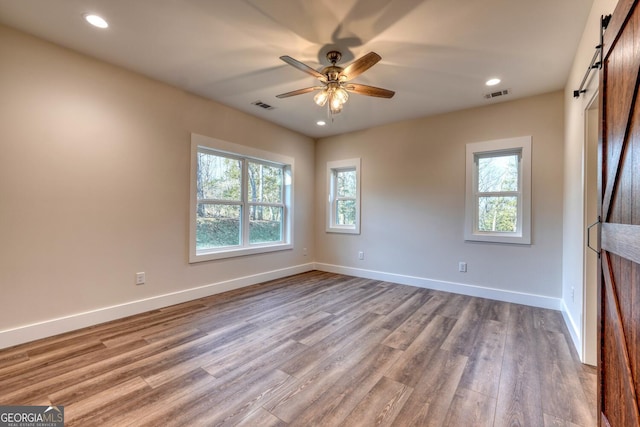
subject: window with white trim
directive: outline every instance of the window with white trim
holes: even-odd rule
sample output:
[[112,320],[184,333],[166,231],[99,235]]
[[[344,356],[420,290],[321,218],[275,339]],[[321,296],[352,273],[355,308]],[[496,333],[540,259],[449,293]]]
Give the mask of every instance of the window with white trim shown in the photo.
[[332,161],[327,163],[327,219],[326,232],[360,234],[360,158],[352,159],[337,161]]
[[287,157],[198,135],[192,134],[191,206],[190,237],[190,262],[194,262],[287,249],[291,249],[292,173],[293,160]]
[[466,145],[466,192],[465,215],[465,240],[505,243],[531,244],[531,136],[472,143]]

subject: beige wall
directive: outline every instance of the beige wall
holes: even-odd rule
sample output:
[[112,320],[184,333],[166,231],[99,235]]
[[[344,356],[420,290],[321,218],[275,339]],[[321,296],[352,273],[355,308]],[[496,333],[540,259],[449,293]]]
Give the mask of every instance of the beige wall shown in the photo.
[[[394,124],[320,140],[316,148],[316,261],[327,264],[497,289],[512,292],[561,298],[563,121],[563,92],[554,93],[421,119]],[[521,136],[532,135],[532,246],[464,242],[463,237],[465,186],[465,143]],[[326,161],[362,157],[362,235],[343,235],[331,234],[324,231],[326,192]],[[468,273],[458,273],[458,261],[468,262]],[[358,251],[365,251],[365,260],[358,260]]]
[[[287,271],[310,262],[425,279],[533,295],[564,298],[565,308],[580,326],[582,315],[582,168],[585,97],[576,102],[570,94],[581,77],[597,40],[597,18],[613,10],[615,0],[596,0],[564,94],[555,93],[386,126],[320,140],[315,145],[313,140],[256,118],[135,74],[0,26],[0,94],[0,293],[0,332],[70,316],[101,309],[187,291],[205,285]],[[189,265],[187,261],[188,235],[189,141],[191,132],[293,156],[296,162],[294,251]],[[533,135],[533,243],[531,247],[463,242],[464,194],[464,148],[466,143],[524,135]],[[362,157],[362,234],[355,236],[324,233],[326,161]],[[134,286],[134,273],[147,272],[147,285]],[[468,262],[468,273],[457,272],[458,261]],[[567,299],[572,286],[576,287],[575,303]],[[357,251],[365,251],[365,260],[357,260]]]
[[[574,59],[565,90],[565,147],[564,180],[565,193],[564,206],[563,255],[562,289],[564,308],[576,346],[583,357],[583,361],[592,364],[596,364],[596,330],[595,295],[584,293],[584,252],[585,236],[584,232],[586,225],[584,219],[584,187],[585,183],[584,170],[585,148],[585,112],[597,91],[598,83],[598,72],[592,72],[587,87],[587,92],[577,99],[573,98],[573,91],[578,89],[595,51],[595,46],[599,44],[600,16],[613,13],[618,0],[594,0],[592,8],[579,46]],[[589,312],[585,311],[590,306]]]
[[[0,332],[21,326],[169,294],[205,285],[303,265],[313,259],[313,195],[314,141],[291,131],[105,63],[75,53],[4,27],[0,27],[0,116],[2,120],[0,127]],[[284,154],[295,158],[295,250],[188,265],[189,161],[191,132]],[[135,287],[135,272],[146,271],[147,284]],[[308,248],[310,254],[304,258],[302,248]]]

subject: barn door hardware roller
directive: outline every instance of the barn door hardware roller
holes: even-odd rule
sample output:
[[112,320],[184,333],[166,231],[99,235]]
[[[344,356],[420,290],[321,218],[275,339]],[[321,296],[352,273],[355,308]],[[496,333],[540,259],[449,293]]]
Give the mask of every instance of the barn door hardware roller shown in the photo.
[[586,89],[584,87],[588,79],[590,74],[593,69],[601,69],[603,62],[603,51],[604,33],[610,21],[612,15],[602,15],[600,21],[600,43],[595,48],[596,50],[589,65],[580,85],[579,89],[573,91],[573,97],[578,98],[581,94],[586,92]]

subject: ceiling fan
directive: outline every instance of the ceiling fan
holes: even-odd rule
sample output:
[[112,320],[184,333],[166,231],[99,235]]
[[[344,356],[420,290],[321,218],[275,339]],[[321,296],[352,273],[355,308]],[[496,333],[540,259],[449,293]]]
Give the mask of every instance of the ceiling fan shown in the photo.
[[384,98],[390,98],[394,96],[395,92],[387,89],[349,82],[377,63],[381,58],[377,53],[371,52],[356,60],[344,68],[336,65],[343,55],[338,51],[329,51],[326,56],[331,65],[326,67],[319,72],[305,64],[289,56],[281,56],[280,59],[292,66],[317,78],[324,85],[305,88],[277,95],[278,99],[307,93],[317,90],[321,91],[314,96],[315,103],[321,107],[328,103],[330,115],[340,113],[349,96],[349,92],[369,96]]

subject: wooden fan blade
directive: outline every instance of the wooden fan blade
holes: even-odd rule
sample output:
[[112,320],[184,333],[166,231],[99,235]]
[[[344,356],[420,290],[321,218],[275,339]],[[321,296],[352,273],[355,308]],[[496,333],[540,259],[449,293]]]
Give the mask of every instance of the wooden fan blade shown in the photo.
[[381,56],[374,52],[371,52],[356,60],[345,68],[341,73],[341,76],[344,77],[344,81],[349,81],[361,74],[381,60]]
[[326,76],[320,73],[314,69],[303,63],[289,56],[280,56],[281,60],[294,67],[315,77],[325,83],[327,80]]
[[322,89],[321,87],[310,87],[306,88],[300,89],[285,93],[277,95],[275,96],[278,98],[284,98],[293,96],[307,93],[311,92],[315,90]]
[[352,83],[344,86],[347,91],[362,95],[378,97],[385,98],[392,98],[396,92],[389,90],[385,89],[366,85]]

